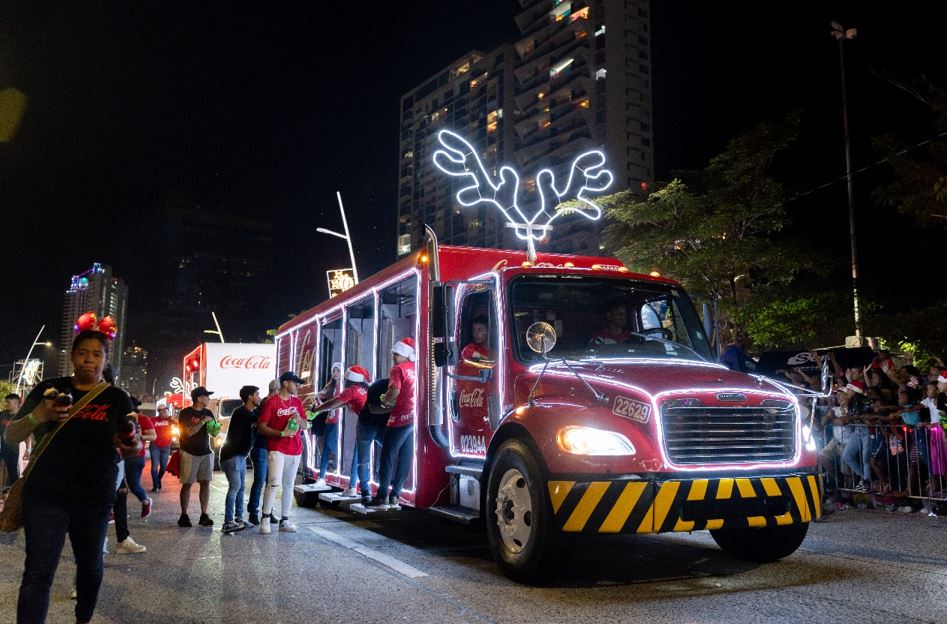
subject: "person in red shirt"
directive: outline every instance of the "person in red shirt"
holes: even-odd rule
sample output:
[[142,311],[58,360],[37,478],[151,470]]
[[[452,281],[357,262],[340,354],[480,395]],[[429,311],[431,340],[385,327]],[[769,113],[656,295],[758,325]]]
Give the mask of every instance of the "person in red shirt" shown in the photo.
[[[321,458],[320,470],[317,485],[325,485],[324,476],[328,467],[329,453],[338,453],[339,408],[347,407],[357,416],[363,409],[367,399],[369,374],[366,369],[358,365],[354,365],[347,368],[345,374],[346,386],[341,392],[329,400],[313,407],[310,413],[315,414],[322,412],[329,411],[331,415],[326,419],[325,441]],[[357,445],[351,466],[349,486],[342,494],[346,496],[356,496],[355,485],[357,481],[356,469],[358,458]]]
[[488,318],[484,315],[479,315],[472,320],[471,327],[471,342],[466,345],[461,352],[461,358],[467,366],[475,368],[480,368],[492,366],[495,359],[493,354],[487,345],[489,333],[489,323]]
[[[141,477],[145,464],[147,451],[143,445],[137,456],[125,458],[125,474],[129,492],[133,494],[141,502],[141,517],[146,518],[151,514],[152,500],[147,495],[141,485]],[[153,442],[157,437],[156,431],[149,417],[136,411],[134,415],[142,442]],[[137,410],[141,402],[132,398]]]
[[149,443],[149,449],[151,464],[151,472],[152,486],[151,493],[162,489],[161,480],[166,472],[169,459],[173,434],[172,430],[173,422],[169,416],[167,405],[159,405],[157,409],[157,414],[152,422],[157,437]]
[[391,348],[394,367],[390,370],[388,391],[382,397],[382,405],[392,408],[387,425],[387,429],[383,440],[378,491],[375,497],[369,503],[369,507],[393,509],[400,509],[399,499],[401,490],[410,470],[414,452],[415,394],[415,341],[410,337],[405,337]]
[[303,404],[297,395],[299,386],[304,381],[293,372],[288,371],[279,376],[280,388],[279,392],[264,403],[257,425],[257,433],[268,436],[267,470],[268,478],[263,500],[260,530],[263,535],[271,532],[270,519],[277,489],[282,485],[281,504],[281,518],[279,524],[279,532],[296,532],[296,528],[290,520],[290,512],[293,499],[293,489],[302,451],[301,431],[306,427],[307,421]]
[[590,341],[590,345],[615,344],[621,344],[627,341],[631,338],[631,334],[626,330],[627,316],[627,312],[624,304],[620,302],[612,302],[608,307],[606,313],[606,326],[593,335]]

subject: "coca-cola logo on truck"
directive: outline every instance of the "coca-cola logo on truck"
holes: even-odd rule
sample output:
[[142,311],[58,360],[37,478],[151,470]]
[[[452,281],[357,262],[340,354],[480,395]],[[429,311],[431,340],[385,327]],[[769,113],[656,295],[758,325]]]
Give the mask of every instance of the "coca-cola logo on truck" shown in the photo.
[[261,370],[270,368],[272,362],[270,356],[256,355],[245,357],[235,357],[231,355],[225,355],[220,361],[220,369],[244,369]]

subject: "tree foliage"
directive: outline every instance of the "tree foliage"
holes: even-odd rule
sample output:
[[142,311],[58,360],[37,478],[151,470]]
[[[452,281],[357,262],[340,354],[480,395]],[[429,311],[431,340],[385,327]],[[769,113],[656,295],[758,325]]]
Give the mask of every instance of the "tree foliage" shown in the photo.
[[762,123],[743,135],[731,140],[724,152],[713,158],[704,170],[680,172],[670,181],[656,183],[652,192],[644,199],[625,191],[603,199],[608,221],[604,234],[607,246],[629,267],[642,272],[656,271],[683,283],[697,299],[717,300],[721,307],[722,327],[730,332],[730,339],[742,339],[747,329],[746,320],[736,311],[751,298],[754,289],[788,283],[800,271],[812,267],[808,259],[797,252],[791,241],[779,235],[788,222],[782,185],[772,174],[773,165],[778,155],[796,140],[799,129],[799,116],[795,113],[777,123]]

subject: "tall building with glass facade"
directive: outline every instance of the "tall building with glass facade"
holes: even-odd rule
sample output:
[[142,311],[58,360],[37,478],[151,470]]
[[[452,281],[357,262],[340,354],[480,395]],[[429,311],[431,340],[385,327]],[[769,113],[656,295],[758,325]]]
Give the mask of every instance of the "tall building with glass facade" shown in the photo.
[[[499,222],[494,208],[458,206],[451,191],[458,183],[433,167],[431,157],[434,134],[443,127],[462,134],[478,150],[490,171],[508,163],[520,172],[523,203],[535,202],[535,173],[549,167],[561,181],[574,157],[590,149],[603,149],[616,180],[608,191],[641,190],[653,179],[649,0],[521,0],[521,12],[515,17],[521,36],[490,53],[473,52],[402,97],[399,185],[399,256],[421,245],[424,224],[431,225],[443,242],[493,247],[522,247]],[[602,223],[574,216],[556,220],[551,241],[538,249],[579,254],[599,253]],[[493,84],[497,97],[470,98],[484,84]]]
[[121,370],[128,299],[128,289],[123,280],[113,275],[112,269],[108,264],[94,263],[90,268],[81,273],[72,276],[69,286],[65,292],[59,345],[58,370],[60,376],[72,375],[70,353],[72,341],[75,335],[75,324],[80,315],[90,311],[95,313],[100,319],[111,315],[115,320],[118,330],[110,351],[112,368],[117,380],[121,380]]

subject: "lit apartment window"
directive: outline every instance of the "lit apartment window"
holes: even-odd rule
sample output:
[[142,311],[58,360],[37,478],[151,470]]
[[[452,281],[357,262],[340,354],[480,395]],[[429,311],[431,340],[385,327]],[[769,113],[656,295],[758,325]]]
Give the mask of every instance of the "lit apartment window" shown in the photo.
[[585,19],[585,20],[589,19],[589,11],[590,11],[589,7],[586,7],[576,12],[570,16],[570,20],[574,22],[580,19]]
[[589,98],[584,98],[583,100],[579,101],[578,106],[582,108],[586,108],[586,109],[590,108],[590,102]]
[[602,80],[606,78],[606,68],[602,67],[602,68],[597,69],[595,73],[595,79],[598,80]]
[[594,35],[597,37],[604,35],[606,31],[606,28],[604,24],[601,27],[595,31]]
[[411,249],[411,238],[410,234],[403,234],[398,237],[398,255],[404,255],[410,253]]

